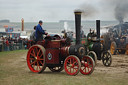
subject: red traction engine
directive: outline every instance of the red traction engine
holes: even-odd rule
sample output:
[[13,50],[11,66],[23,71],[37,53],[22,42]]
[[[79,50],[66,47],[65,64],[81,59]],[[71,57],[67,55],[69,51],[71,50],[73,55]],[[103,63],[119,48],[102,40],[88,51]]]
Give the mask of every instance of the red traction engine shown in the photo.
[[52,72],[61,72],[64,68],[65,70],[65,72],[70,75],[77,75],[79,72],[79,70],[82,74],[87,75],[91,74],[93,72],[95,65],[95,64],[92,58],[88,56],[85,55],[85,48],[84,46],[80,44],[80,35],[81,17],[81,12],[77,12],[79,11],[75,12],[75,16],[76,32],[76,45],[71,45],[68,39],[56,39],[56,37],[48,36],[43,40],[42,41],[38,41],[36,44],[31,46],[28,51],[27,58],[27,63],[29,68],[32,72],[39,73],[43,72],[47,66]]

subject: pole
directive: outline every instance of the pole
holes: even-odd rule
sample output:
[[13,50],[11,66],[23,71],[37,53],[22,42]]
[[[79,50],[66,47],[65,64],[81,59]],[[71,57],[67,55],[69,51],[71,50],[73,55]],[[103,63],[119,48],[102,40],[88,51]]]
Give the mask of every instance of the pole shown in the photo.
[[24,31],[24,19],[22,17],[21,21],[22,23],[22,27],[21,31]]

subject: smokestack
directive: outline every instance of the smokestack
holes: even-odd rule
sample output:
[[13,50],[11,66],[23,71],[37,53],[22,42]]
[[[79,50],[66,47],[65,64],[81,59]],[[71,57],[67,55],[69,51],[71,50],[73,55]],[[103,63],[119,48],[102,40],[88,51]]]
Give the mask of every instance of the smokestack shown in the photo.
[[97,36],[98,40],[100,37],[100,20],[96,20],[96,24]]
[[74,14],[75,12],[75,24],[76,36],[76,45],[80,44],[80,39],[81,41],[80,37],[81,39],[80,34],[81,22],[81,13],[83,12],[79,11],[75,11]]

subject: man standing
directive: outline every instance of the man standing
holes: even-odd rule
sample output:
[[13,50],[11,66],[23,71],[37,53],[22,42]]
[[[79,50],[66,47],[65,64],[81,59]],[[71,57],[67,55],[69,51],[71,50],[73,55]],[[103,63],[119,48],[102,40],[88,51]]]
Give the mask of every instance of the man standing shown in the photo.
[[39,23],[36,28],[36,34],[35,32],[36,37],[36,41],[40,41],[43,40],[43,34],[47,35],[48,33],[45,32],[42,27],[43,22],[40,20]]
[[30,36],[30,40],[31,40],[35,41],[36,39],[36,35],[35,37],[36,31],[36,27],[38,26],[34,26],[34,30],[31,34]]

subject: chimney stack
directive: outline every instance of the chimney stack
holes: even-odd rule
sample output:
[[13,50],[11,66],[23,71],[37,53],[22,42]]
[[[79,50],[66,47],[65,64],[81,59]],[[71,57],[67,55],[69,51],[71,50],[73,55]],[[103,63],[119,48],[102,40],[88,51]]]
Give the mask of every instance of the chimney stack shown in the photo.
[[96,26],[97,36],[98,40],[100,37],[100,20],[96,20]]
[[81,38],[80,40],[81,37],[80,36],[81,24],[81,13],[83,12],[79,11],[76,11],[74,12],[75,16],[75,24],[76,36],[76,45],[80,44]]

